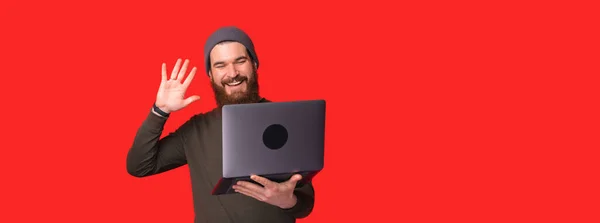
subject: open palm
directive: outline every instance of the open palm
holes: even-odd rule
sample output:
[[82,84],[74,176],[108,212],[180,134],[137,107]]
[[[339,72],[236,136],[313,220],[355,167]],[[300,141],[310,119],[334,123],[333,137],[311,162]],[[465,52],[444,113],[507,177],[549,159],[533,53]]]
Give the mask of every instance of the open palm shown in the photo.
[[184,78],[190,61],[186,59],[182,67],[181,65],[182,60],[178,59],[169,79],[167,79],[167,71],[165,62],[162,65],[162,75],[161,81],[157,95],[156,106],[163,111],[168,113],[177,111],[187,106],[193,102],[200,99],[200,97],[196,95],[184,98],[186,91],[194,77],[197,70],[195,66],[184,81]]

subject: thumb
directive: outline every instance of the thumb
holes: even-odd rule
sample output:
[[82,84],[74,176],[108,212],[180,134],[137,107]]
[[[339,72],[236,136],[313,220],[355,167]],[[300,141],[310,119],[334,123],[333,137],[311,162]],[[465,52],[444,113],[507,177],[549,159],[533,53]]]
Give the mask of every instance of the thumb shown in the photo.
[[200,99],[200,97],[196,95],[192,96],[191,96],[185,99],[184,101],[184,105],[187,106],[192,103]]
[[301,181],[302,177],[300,174],[296,174],[294,175],[293,175],[289,181],[290,184],[296,184],[300,179]]

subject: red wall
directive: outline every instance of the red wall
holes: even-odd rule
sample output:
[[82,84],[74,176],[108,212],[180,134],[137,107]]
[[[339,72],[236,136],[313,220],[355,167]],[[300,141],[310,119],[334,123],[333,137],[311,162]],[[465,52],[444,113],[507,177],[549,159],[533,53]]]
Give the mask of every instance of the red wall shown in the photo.
[[[440,1],[400,1],[397,5],[377,1],[328,3],[319,1],[267,4],[250,1],[162,1],[158,3],[123,1],[105,1],[93,3],[82,1],[2,1],[0,9],[2,37],[0,52],[2,139],[0,150],[2,177],[0,222],[191,222],[193,218],[190,184],[187,167],[149,178],[139,179],[129,176],[125,168],[126,154],[136,131],[152,104],[159,84],[161,62],[167,62],[172,67],[177,58],[186,58],[202,72],[202,49],[205,38],[220,25],[238,25],[253,37],[261,61],[260,82],[263,95],[274,101],[322,98],[328,102],[325,170],[315,179],[317,201],[313,214],[300,222],[546,222],[598,222],[598,84],[592,74],[597,75],[598,32],[593,7],[583,4],[566,5],[555,3],[531,4]],[[176,114],[168,121],[165,132],[173,131],[193,114],[211,109],[214,103],[206,75],[200,71],[187,93],[200,95],[202,99]]]

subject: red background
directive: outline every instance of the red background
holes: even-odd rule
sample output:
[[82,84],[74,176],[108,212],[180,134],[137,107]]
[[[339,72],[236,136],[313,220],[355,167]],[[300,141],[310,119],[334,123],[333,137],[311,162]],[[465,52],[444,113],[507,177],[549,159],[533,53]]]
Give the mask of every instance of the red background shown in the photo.
[[[209,33],[222,25],[235,25],[247,31],[255,42],[261,62],[260,81],[263,95],[274,101],[322,98],[328,101],[326,156],[326,168],[315,180],[316,202],[314,213],[300,222],[589,222],[599,222],[598,109],[598,8],[592,4],[569,2],[516,3],[479,1],[413,1],[396,3],[373,1],[327,3],[323,0],[267,4],[251,1],[136,1],[3,1],[0,8],[2,37],[1,46],[2,177],[0,222],[193,222],[193,212],[188,167],[140,180],[126,174],[125,157],[135,133],[153,102],[160,79],[160,64],[165,61],[171,69],[177,58],[187,58],[203,72],[202,46]],[[172,131],[194,114],[211,109],[214,103],[206,75],[200,71],[187,93],[200,95],[202,99],[174,115],[167,123],[166,132]]]

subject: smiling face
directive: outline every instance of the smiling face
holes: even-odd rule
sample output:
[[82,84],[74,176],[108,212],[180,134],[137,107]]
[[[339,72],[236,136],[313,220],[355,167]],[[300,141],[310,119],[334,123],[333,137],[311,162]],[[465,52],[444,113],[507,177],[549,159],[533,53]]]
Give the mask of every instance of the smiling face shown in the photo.
[[215,94],[215,98],[219,107],[229,104],[251,103],[260,101],[258,89],[258,84],[256,68],[256,64],[252,62],[252,59],[249,55],[246,49],[241,43],[235,42],[224,42],[216,45],[210,53],[210,69],[209,74],[213,90]]

